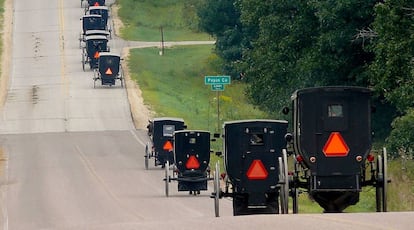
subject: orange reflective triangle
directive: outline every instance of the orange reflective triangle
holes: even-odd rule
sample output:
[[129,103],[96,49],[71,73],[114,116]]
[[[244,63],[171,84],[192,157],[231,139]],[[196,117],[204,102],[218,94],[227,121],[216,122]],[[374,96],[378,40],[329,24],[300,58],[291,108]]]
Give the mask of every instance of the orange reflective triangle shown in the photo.
[[167,151],[172,151],[173,150],[173,146],[171,142],[172,141],[166,141],[163,146],[163,149]]
[[98,2],[95,2],[94,6],[100,6]]
[[94,55],[95,60],[96,59],[99,58],[100,55],[98,51],[96,51]]
[[109,68],[108,68],[105,73],[105,74],[110,75],[112,75],[112,70]]
[[248,170],[246,174],[249,180],[263,180],[267,178],[268,174],[268,173],[264,165],[261,160],[253,160],[253,161]]
[[328,157],[340,157],[347,156],[349,152],[349,148],[343,138],[339,132],[332,132],[329,137],[324,147],[323,148],[323,153]]
[[187,161],[186,164],[186,168],[189,169],[198,169],[200,166],[200,164],[197,158],[193,155],[191,155]]

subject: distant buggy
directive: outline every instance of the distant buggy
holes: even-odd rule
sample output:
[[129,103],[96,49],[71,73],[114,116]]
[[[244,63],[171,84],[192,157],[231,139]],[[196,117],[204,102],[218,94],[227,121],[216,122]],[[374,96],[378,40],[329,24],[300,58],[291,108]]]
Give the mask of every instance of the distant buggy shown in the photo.
[[110,36],[110,32],[107,29],[107,25],[102,17],[102,15],[96,14],[88,14],[83,16],[79,19],[82,21],[82,30],[79,34],[79,48],[82,48],[82,43],[86,41],[85,40],[87,36],[95,35],[99,35],[106,36],[107,40]]
[[[211,179],[210,174],[210,169],[209,165],[210,159],[210,134],[208,131],[196,130],[183,130],[174,132],[174,162],[167,162],[165,169],[165,190],[166,196],[169,196],[169,183],[172,181],[178,181],[178,191],[187,191],[191,194],[196,195],[203,191],[207,190],[207,181]],[[170,164],[174,166],[174,171],[170,173]]]
[[310,196],[327,212],[342,212],[345,208],[358,202],[362,187],[370,185],[376,187],[376,199],[377,211],[387,211],[386,197],[387,193],[387,155],[385,149],[378,156],[376,160],[370,152],[371,148],[371,109],[370,100],[371,92],[368,88],[345,86],[331,86],[300,89],[293,93],[292,97],[293,117],[293,142],[295,158],[295,170],[291,184],[291,192],[293,200],[293,212],[298,213],[298,194],[299,188],[307,190]]
[[85,41],[85,45],[82,49],[82,68],[85,72],[85,65],[88,64],[91,70],[98,68],[98,61],[100,57],[101,52],[109,52],[110,50],[107,37],[102,35],[89,35],[91,36],[86,36]]
[[94,75],[93,79],[94,83],[94,89],[96,86],[96,81],[100,81],[101,85],[113,86],[116,82],[116,80],[119,80],[122,88],[124,85],[124,79],[122,67],[121,63],[121,59],[120,55],[108,52],[101,52],[100,54],[99,52],[99,57],[97,67],[94,71]]
[[160,165],[164,168],[167,162],[174,162],[174,156],[173,151],[174,147],[173,142],[174,142],[173,137],[174,132],[177,131],[186,129],[186,126],[182,118],[166,117],[158,117],[160,118],[155,118],[149,121],[148,127],[148,133],[150,137],[151,141],[146,144],[145,151],[145,168],[148,169],[149,167],[149,159],[154,158],[154,165],[156,166]]
[[225,189],[223,192],[220,185],[220,173],[218,164],[216,164],[214,175],[214,192],[211,194],[214,199],[216,217],[219,217],[219,199],[223,197],[232,197],[233,203],[233,214],[235,215],[287,213],[288,199],[289,190],[288,185],[287,156],[286,148],[287,144],[286,138],[288,122],[281,120],[259,120],[245,120],[225,122],[223,126],[224,134],[224,143]]

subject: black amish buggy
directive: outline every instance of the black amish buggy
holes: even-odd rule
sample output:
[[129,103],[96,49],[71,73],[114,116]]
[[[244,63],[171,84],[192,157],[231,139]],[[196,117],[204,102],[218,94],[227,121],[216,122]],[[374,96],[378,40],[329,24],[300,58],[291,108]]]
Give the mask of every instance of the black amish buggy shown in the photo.
[[[219,199],[223,197],[233,197],[233,215],[267,214],[287,213],[289,191],[288,184],[287,157],[287,142],[285,138],[287,131],[288,122],[283,120],[270,120],[258,119],[256,120],[245,120],[225,122],[223,125],[224,158],[225,174],[220,174],[219,166],[216,163],[214,174],[214,191],[211,197],[214,198],[215,210],[215,216],[219,217]],[[220,177],[225,180],[225,189],[223,192],[220,187]]]
[[149,165],[149,159],[154,157],[154,165],[156,166],[161,165],[164,169],[166,162],[173,162],[174,160],[173,147],[174,149],[173,140],[173,135],[175,131],[183,130],[187,128],[182,118],[166,117],[158,117],[160,118],[155,118],[149,121],[148,127],[148,134],[152,134],[150,136],[151,143],[147,143],[145,149],[145,168],[148,169]]
[[291,182],[291,194],[293,198],[293,212],[298,213],[298,192],[299,188],[307,190],[310,196],[327,212],[341,212],[349,206],[357,203],[363,186],[370,185],[376,187],[376,199],[377,211],[386,211],[387,178],[387,156],[385,148],[376,158],[370,153],[371,147],[371,109],[370,100],[371,92],[368,88],[345,86],[331,86],[300,89],[294,92],[292,96],[293,116],[293,143],[295,158],[295,170]]
[[115,84],[116,79],[121,81],[121,87],[123,87],[124,83],[123,71],[122,70],[121,59],[120,55],[108,52],[103,52],[99,53],[99,58],[97,63],[97,67],[94,71],[94,89],[97,85],[95,84],[97,80],[101,80],[101,85],[107,85],[111,86]]
[[104,35],[108,37],[110,36],[110,32],[106,30],[107,28],[106,23],[105,25],[103,19],[102,21],[102,16],[97,14],[89,14],[81,17],[82,25],[82,31],[80,32],[79,39],[79,47],[82,48],[82,42],[85,42],[86,36],[95,35]]
[[109,34],[110,37],[111,35],[111,29],[109,23],[108,24],[109,18],[109,8],[106,6],[92,6],[86,11],[85,15],[101,15],[102,24],[105,25],[105,32],[106,30]]
[[[165,169],[165,193],[168,198],[169,194],[169,183],[172,181],[178,181],[178,191],[188,191],[190,195],[196,195],[203,191],[207,190],[207,181],[212,179],[210,176],[210,170],[209,166],[210,158],[210,134],[208,131],[194,130],[183,130],[174,132],[174,162],[167,161]],[[170,174],[170,163],[174,164],[174,171]]]
[[98,66],[98,61],[100,57],[100,53],[103,52],[109,52],[110,50],[109,46],[108,45],[108,40],[106,36],[100,35],[90,35],[85,38],[85,47],[82,48],[82,67],[84,71],[85,69],[85,64],[89,63],[90,69],[96,69]]

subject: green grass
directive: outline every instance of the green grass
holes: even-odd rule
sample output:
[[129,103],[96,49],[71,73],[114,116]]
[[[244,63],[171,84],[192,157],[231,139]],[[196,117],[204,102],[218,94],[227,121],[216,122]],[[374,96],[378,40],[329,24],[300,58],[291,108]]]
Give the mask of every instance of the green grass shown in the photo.
[[168,41],[211,40],[210,36],[204,33],[200,33],[197,29],[197,19],[195,11],[195,6],[188,0],[173,0],[161,1],[143,0],[139,1],[131,0],[119,0],[117,4],[121,5],[118,13],[125,26],[121,31],[121,36],[125,39],[130,40],[153,41],[161,41],[161,27],[163,28],[164,40]]
[[[244,92],[245,85],[234,80],[231,85],[226,85],[225,91],[219,93],[211,91],[210,86],[204,85],[204,76],[217,74],[209,68],[209,62],[214,61],[216,58],[212,53],[213,46],[207,45],[201,46],[187,46],[175,47],[165,50],[165,55],[159,56],[157,48],[136,49],[132,50],[130,55],[129,66],[133,79],[136,80],[143,92],[144,102],[152,107],[158,116],[172,116],[184,118],[189,128],[207,130],[214,132],[218,131],[217,126],[221,127],[222,121],[254,118],[266,118],[267,115],[261,111],[248,104]],[[219,99],[220,112],[219,121],[217,115],[217,97]]]

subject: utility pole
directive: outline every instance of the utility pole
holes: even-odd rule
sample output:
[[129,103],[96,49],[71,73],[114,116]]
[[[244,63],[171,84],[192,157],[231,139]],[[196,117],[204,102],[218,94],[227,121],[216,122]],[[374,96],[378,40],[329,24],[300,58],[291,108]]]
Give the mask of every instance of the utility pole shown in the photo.
[[164,53],[164,39],[163,28],[164,27],[160,26],[161,40],[161,50],[159,54],[160,54],[161,57]]

